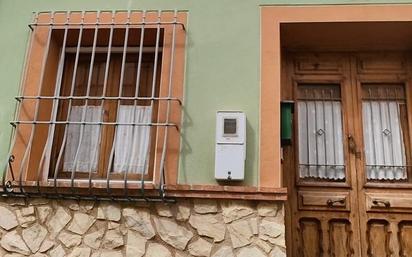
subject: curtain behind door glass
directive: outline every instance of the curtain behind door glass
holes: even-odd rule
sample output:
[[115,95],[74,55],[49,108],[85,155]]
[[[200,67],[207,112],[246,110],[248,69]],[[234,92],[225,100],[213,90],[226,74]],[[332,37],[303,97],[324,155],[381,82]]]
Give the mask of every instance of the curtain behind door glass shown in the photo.
[[299,154],[299,174],[301,178],[308,177],[337,180],[336,179],[345,179],[345,170],[344,161],[341,108],[341,103],[337,101],[298,101],[298,108]]
[[390,180],[401,180],[407,178],[405,150],[401,125],[399,103],[395,101],[363,101],[362,107],[363,111],[363,129],[367,179]]
[[298,118],[297,122],[298,132],[298,144],[299,178],[322,180],[345,181],[345,167],[343,145],[343,129],[342,118],[341,95],[341,86],[338,84],[299,84],[297,87],[297,110]]
[[365,171],[367,179],[371,180],[390,181],[397,181],[408,179],[407,170],[407,166],[410,150],[409,143],[408,122],[406,106],[406,94],[404,84],[390,84],[368,83],[362,85],[362,117],[365,160]]

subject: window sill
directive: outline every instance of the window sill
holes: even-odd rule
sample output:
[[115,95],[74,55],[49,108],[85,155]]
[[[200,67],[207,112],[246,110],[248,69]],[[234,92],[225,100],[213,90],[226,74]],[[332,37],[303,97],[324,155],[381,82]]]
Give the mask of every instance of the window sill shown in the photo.
[[272,188],[266,187],[244,186],[232,186],[210,185],[168,185],[165,187],[166,191],[166,195],[170,197],[204,198],[221,199],[232,199],[255,200],[278,201],[287,201],[287,188]]
[[[165,198],[197,198],[220,199],[260,200],[267,201],[287,201],[287,188],[277,188],[246,186],[232,186],[210,185],[193,185],[182,184],[178,185],[165,185]],[[12,183],[12,188],[14,188],[15,192],[19,192],[21,186],[26,193],[49,194],[58,194],[71,195],[75,193],[78,196],[122,196],[125,192],[124,181],[111,181],[108,188],[105,180],[93,180],[91,186],[89,186],[89,181],[84,179],[80,180],[75,180],[72,187],[71,180],[61,179],[55,183],[54,180],[50,180],[37,183],[36,181],[27,181],[20,183],[16,181]],[[150,181],[144,181],[144,197],[154,197],[159,196],[159,189]],[[140,181],[130,182],[127,183],[127,189],[128,195],[133,196],[141,194],[143,190]]]

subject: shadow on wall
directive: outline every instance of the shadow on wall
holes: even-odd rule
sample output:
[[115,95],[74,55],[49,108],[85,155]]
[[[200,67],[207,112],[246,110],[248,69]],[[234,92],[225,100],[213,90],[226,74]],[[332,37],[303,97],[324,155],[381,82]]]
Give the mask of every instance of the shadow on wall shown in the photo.
[[[180,158],[178,170],[178,183],[183,182],[183,183],[187,183],[188,179],[186,172],[187,168],[185,167],[187,162],[186,161],[187,156],[191,154],[192,152],[192,148],[185,136],[185,133],[180,133],[181,139],[181,143]],[[185,107],[183,106],[182,110],[183,116],[182,126],[180,127],[184,127],[186,130],[192,128],[193,126],[193,121],[190,115],[187,111]]]

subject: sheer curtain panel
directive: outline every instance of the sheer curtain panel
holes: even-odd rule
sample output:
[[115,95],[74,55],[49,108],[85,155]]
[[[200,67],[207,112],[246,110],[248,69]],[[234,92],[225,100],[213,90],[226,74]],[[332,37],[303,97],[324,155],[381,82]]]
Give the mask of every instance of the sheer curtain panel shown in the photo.
[[[69,124],[67,128],[67,140],[65,148],[63,171],[70,171],[87,172],[89,171],[96,172],[97,170],[98,159],[101,136],[101,127],[98,125],[85,124],[87,125],[73,124]],[[98,106],[72,106],[71,109],[69,119],[70,122],[102,122],[102,107]]]
[[[121,172],[145,174],[147,173],[149,158],[149,151],[151,126],[129,125],[118,125],[116,131],[114,165],[114,172]],[[135,124],[150,124],[152,117],[152,107],[148,106],[138,106],[120,105],[117,121],[118,123]]]
[[364,101],[362,105],[363,111],[363,127],[364,141],[367,175],[367,179],[390,180],[402,180],[407,178],[405,149],[401,124],[399,103],[395,101]]

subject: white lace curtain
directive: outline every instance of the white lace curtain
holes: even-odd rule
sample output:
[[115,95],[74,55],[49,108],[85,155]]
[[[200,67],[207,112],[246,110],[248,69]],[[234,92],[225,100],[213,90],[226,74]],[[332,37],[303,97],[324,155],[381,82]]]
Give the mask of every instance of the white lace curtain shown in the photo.
[[[150,132],[151,131],[150,126],[135,126],[119,125],[116,132],[116,137],[114,163],[114,172],[142,173],[147,173],[149,158]],[[121,105],[119,112],[119,116],[117,120],[120,123],[151,123],[152,109],[150,106],[135,106]]]
[[363,101],[363,129],[365,150],[367,179],[392,180],[401,180],[407,178],[405,152],[400,117],[400,111],[398,102],[394,101]]
[[[101,129],[99,125],[83,125],[83,135],[80,143],[80,136],[82,128],[82,125],[78,124],[70,124],[67,128],[67,136],[65,149],[63,170],[68,171],[93,172],[97,171],[97,167],[99,151]],[[86,111],[84,106],[72,106],[69,118],[70,122],[82,122],[82,116],[85,115],[84,122],[101,122],[103,113],[101,106],[87,106]],[[77,152],[77,158],[75,157]]]
[[343,134],[341,110],[341,103],[338,101],[298,101],[298,115],[299,159],[299,172],[301,178],[309,177],[327,179],[332,179],[336,180],[345,178],[344,154],[343,147]]
[[[150,126],[143,126],[117,125],[116,136],[114,148],[114,172],[143,173],[147,173],[150,139]],[[99,159],[99,152],[101,137],[101,126],[97,125],[84,125],[82,140],[79,145],[81,130],[81,125],[77,124],[70,124],[67,128],[67,139],[65,149],[63,171],[96,172]],[[121,105],[118,114],[117,123],[151,123],[152,109],[150,106],[135,106]],[[89,122],[102,122],[103,109],[99,106],[87,106],[84,121]],[[69,121],[82,121],[84,106],[72,106]]]

